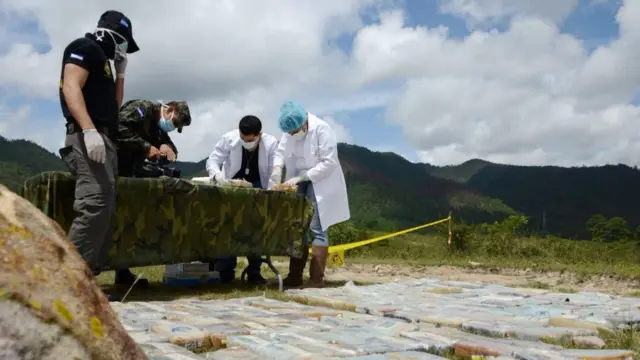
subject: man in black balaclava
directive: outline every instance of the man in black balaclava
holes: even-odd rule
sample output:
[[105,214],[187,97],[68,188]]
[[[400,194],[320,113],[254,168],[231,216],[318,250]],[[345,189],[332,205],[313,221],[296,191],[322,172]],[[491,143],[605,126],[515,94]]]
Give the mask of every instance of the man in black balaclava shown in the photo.
[[[133,38],[131,21],[122,13],[112,10],[104,12],[99,20],[95,31],[73,41],[64,49],[59,89],[60,100],[63,116],[67,119],[65,145],[59,152],[72,174],[76,176],[74,208],[77,214],[71,226],[68,236],[96,276],[105,267],[115,228],[116,183],[118,162],[115,144],[117,140],[119,109],[122,103],[127,55],[140,49]],[[115,75],[114,79],[110,60],[114,61]]]

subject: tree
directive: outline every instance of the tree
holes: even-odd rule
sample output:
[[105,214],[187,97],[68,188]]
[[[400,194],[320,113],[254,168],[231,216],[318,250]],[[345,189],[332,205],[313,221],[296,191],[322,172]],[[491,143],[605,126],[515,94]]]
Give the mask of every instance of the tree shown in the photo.
[[601,240],[604,230],[606,227],[607,219],[601,214],[595,214],[588,219],[586,223],[586,228],[590,235],[592,240],[597,240],[595,241]]
[[625,219],[621,217],[611,217],[607,222],[607,227],[606,227],[609,238],[604,241],[615,241],[628,240],[632,238],[632,234]]
[[640,225],[638,225],[635,230],[634,234],[634,238],[635,240],[640,241]]
[[613,217],[607,220],[602,214],[596,214],[589,218],[586,224],[586,228],[590,232],[592,240],[607,242],[626,240],[632,239],[632,234],[625,219],[621,217]]

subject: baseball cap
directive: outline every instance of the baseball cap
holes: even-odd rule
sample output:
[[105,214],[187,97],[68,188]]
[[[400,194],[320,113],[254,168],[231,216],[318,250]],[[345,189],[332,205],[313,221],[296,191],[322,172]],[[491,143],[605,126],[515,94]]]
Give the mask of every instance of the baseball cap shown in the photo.
[[187,103],[184,101],[173,101],[168,104],[172,104],[175,108],[175,114],[177,122],[176,126],[179,133],[181,133],[184,126],[189,126],[191,123],[191,118],[189,109]]
[[123,13],[113,10],[109,10],[102,14],[98,22],[97,26],[112,30],[123,36],[127,41],[128,44],[127,49],[127,53],[131,54],[140,50],[132,35],[132,24],[128,17],[126,17]]

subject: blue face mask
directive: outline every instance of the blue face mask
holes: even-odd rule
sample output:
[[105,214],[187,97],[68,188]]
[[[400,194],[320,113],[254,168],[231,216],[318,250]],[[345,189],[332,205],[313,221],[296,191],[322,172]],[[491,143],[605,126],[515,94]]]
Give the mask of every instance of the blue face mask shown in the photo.
[[171,132],[171,131],[175,130],[175,127],[172,121],[164,118],[162,118],[161,120],[160,118],[159,125],[160,129],[167,133]]

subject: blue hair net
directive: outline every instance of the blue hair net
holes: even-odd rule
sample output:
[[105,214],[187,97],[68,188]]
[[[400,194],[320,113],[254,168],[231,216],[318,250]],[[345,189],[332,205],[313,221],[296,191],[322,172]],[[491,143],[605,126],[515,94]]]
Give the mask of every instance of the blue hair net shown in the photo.
[[285,132],[290,132],[299,128],[307,121],[307,114],[301,105],[295,102],[291,101],[287,101],[282,105],[280,109],[279,122],[279,127],[281,131]]

